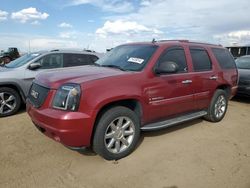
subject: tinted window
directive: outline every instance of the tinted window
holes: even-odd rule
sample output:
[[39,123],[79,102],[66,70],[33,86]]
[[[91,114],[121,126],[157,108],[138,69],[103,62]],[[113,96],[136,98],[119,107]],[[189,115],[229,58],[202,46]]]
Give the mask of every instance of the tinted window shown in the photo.
[[169,49],[164,52],[163,53],[159,60],[159,64],[163,62],[175,62],[178,66],[178,72],[187,72],[187,65],[186,61],[185,54],[184,50],[181,48],[178,48],[174,49]]
[[62,54],[50,54],[48,55],[47,55],[43,57],[36,62],[39,62],[41,64],[41,68],[39,69],[47,69],[58,68],[63,67],[63,61],[62,56],[63,58]]
[[95,55],[81,54],[64,54],[64,66],[67,67],[77,66],[88,65],[93,64],[97,59],[98,61],[98,57],[94,56]]
[[193,65],[194,71],[205,71],[210,70],[212,69],[212,65],[209,57],[205,49],[200,49],[200,48],[198,49],[192,48],[190,49]]
[[236,60],[236,64],[239,69],[250,69],[250,57],[241,57],[237,59]]
[[102,58],[95,62],[101,66],[121,69],[125,71],[127,70],[132,71],[139,71],[143,69],[143,68],[147,63],[157,48],[157,46],[153,45],[124,45],[116,47],[109,52]]
[[220,65],[221,68],[224,69],[228,69],[235,68],[235,63],[233,57],[231,56],[229,51],[225,49],[213,48],[212,50],[217,60]]

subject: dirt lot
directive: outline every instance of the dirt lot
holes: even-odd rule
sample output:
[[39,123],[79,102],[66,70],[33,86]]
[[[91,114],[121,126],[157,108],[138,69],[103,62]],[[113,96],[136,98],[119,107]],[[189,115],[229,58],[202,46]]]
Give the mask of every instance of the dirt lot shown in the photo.
[[109,188],[116,187],[141,187],[178,188],[194,187],[211,188],[219,187],[234,188],[250,188],[250,99],[241,100],[237,99],[230,102],[228,112],[224,120],[220,123],[214,124],[205,121],[201,119],[190,122],[162,131],[150,133],[143,133],[141,141],[136,150],[128,157],[119,161],[106,161],[101,158],[90,151],[75,152],[70,150],[48,138],[44,136],[35,129],[25,111],[15,116],[0,119],[0,187],[67,187],[96,188],[105,187]]

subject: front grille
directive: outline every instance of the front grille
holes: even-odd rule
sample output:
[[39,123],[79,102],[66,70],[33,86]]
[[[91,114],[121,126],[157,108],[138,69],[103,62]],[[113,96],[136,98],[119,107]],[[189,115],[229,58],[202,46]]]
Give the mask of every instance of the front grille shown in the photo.
[[35,108],[38,108],[42,106],[47,97],[48,93],[50,89],[42,86],[35,83],[33,83],[31,87],[29,92],[28,99]]

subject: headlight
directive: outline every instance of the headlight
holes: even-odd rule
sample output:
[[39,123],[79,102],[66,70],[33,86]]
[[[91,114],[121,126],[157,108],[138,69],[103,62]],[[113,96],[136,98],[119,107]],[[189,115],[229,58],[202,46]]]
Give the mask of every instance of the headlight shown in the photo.
[[57,109],[72,111],[77,111],[79,106],[81,93],[80,85],[76,84],[68,84],[61,86],[57,91],[53,100],[53,107]]

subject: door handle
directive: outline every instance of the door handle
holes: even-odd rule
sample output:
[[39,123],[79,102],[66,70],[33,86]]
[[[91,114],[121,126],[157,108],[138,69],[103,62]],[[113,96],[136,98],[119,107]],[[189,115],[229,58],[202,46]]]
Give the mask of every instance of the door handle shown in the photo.
[[188,84],[192,83],[192,80],[186,80],[182,81],[182,84]]
[[217,80],[219,78],[216,76],[212,76],[208,78],[211,80]]

